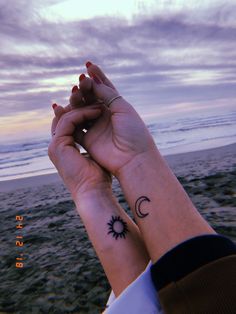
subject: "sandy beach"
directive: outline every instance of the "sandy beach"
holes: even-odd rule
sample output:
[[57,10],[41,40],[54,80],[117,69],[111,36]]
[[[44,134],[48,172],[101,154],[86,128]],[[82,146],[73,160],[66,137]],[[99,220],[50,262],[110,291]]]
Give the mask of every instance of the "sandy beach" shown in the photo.
[[[96,255],[89,241],[81,221],[75,210],[74,203],[57,174],[51,174],[36,177],[0,182],[1,244],[0,313],[58,313],[100,313],[103,309],[109,294],[110,288]],[[201,213],[213,227],[216,231],[227,236],[236,242],[236,144],[202,151],[167,156],[166,160],[186,190],[193,202]],[[114,179],[113,190],[125,210],[129,210],[117,181]],[[23,229],[17,229],[16,216],[23,216]],[[16,257],[23,257],[24,268],[16,268]],[[22,236],[23,246],[19,247],[15,245],[17,236]]]

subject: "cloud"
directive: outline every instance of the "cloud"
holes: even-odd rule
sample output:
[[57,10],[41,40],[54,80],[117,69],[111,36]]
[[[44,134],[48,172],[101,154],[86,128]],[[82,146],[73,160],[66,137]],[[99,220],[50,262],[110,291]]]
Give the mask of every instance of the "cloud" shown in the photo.
[[67,95],[72,85],[78,82],[78,75],[85,70],[84,62],[90,60],[101,65],[117,85],[119,90],[138,106],[146,106],[151,102],[156,105],[185,101],[204,99],[229,96],[236,97],[235,93],[236,43],[235,5],[221,2],[214,6],[209,5],[207,10],[184,9],[176,11],[155,11],[151,14],[137,15],[131,20],[120,17],[98,17],[86,20],[70,21],[50,21],[40,14],[40,9],[61,1],[26,1],[21,0],[14,3],[4,1],[0,3],[0,17],[1,21],[0,36],[1,44],[0,63],[2,74],[0,81],[2,116],[29,110],[34,110],[39,107],[46,108],[52,99],[57,99],[61,103],[67,100]]

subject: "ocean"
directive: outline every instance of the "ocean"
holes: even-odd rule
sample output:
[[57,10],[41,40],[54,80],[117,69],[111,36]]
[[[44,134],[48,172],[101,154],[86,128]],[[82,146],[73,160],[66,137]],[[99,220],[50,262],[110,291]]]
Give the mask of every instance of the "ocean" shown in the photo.
[[[218,114],[200,114],[192,116],[158,118],[158,116],[148,121],[147,125],[159,149],[163,155],[167,155],[185,152],[195,151],[205,149],[212,148],[234,143],[236,142],[236,110],[230,112]],[[50,141],[50,137],[27,140],[21,140],[10,142],[0,142],[0,181],[52,173],[57,172],[47,155],[47,148]]]

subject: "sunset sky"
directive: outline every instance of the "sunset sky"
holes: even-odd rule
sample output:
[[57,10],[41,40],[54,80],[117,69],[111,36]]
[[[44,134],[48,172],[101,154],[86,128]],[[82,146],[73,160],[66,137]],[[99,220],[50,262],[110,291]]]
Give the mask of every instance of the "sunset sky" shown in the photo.
[[129,100],[145,119],[156,116],[160,118],[171,114],[180,115],[210,111],[219,113],[236,108],[236,2],[229,0],[216,1],[212,0],[199,1],[195,0],[166,0],[146,1],[124,0],[115,1],[107,0],[69,0],[65,1],[55,0],[18,0],[10,1],[0,0],[0,100],[1,106],[0,129],[0,141],[30,138],[49,135],[50,123],[52,116],[51,103],[67,105],[71,87],[78,82],[79,74],[85,72],[84,63],[89,60],[100,65],[114,82],[122,95]]

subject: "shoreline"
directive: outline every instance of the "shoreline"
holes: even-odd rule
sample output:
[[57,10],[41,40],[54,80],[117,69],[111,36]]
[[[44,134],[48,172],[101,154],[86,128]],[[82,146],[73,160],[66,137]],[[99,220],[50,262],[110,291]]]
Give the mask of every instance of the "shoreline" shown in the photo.
[[46,184],[50,184],[62,182],[61,178],[60,177],[56,171],[55,173],[38,175],[29,177],[14,179],[10,180],[0,181],[0,193],[4,192],[8,192],[24,188],[38,187]]
[[[229,164],[225,161],[221,159],[225,159],[223,157],[236,155],[236,143],[231,144],[219,147],[213,148],[174,154],[164,155],[163,156],[176,175],[184,176],[185,175],[189,176],[188,171],[198,176],[201,174],[206,176],[205,172],[212,173],[212,171],[222,171],[227,170]],[[22,178],[0,181],[0,193],[13,191],[18,189],[34,187],[38,187],[44,185],[56,183],[63,183],[60,177],[57,172],[49,174],[45,174],[34,176]],[[215,161],[213,166],[209,164],[209,169],[204,168],[204,171],[197,171],[191,166],[196,163],[201,166],[202,162]],[[236,157],[235,159],[235,163],[230,166],[236,166]]]

